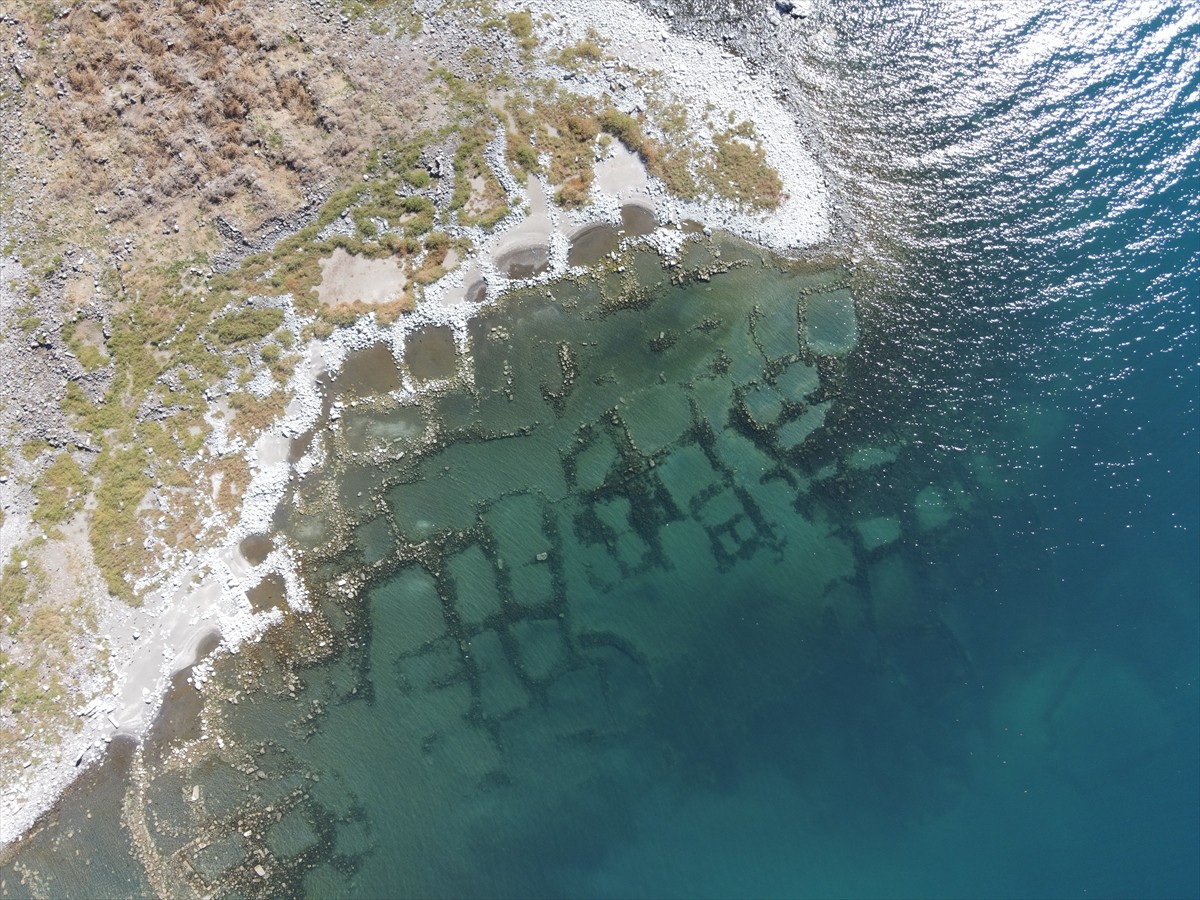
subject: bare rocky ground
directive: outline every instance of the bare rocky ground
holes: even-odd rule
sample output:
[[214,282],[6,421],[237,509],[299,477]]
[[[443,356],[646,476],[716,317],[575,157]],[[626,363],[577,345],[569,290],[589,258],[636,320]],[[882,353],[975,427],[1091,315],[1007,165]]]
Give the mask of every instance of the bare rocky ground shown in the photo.
[[[64,409],[72,390],[97,407],[113,400],[114,378],[125,378],[105,349],[113,328],[174,286],[163,273],[182,260],[184,286],[203,293],[204,280],[309,225],[332,191],[358,181],[371,151],[424,133],[422,165],[439,174],[458,146],[445,96],[431,88],[429,75],[436,63],[469,80],[471,54],[504,61],[515,54],[513,36],[452,3],[379,3],[364,17],[333,1],[275,5],[262,0],[180,1],[166,8],[149,0],[124,0],[74,6],[0,3],[0,175],[0,511],[0,566],[4,567],[3,608],[0,612],[0,748],[4,842],[13,839],[120,727],[113,715],[128,661],[155,614],[113,597],[96,563],[95,547],[131,536],[88,534],[97,502],[96,462],[106,450],[139,440],[132,434],[90,431]],[[724,5],[647,3],[641,5],[657,24],[653,39],[669,45],[696,39],[719,45],[755,64],[758,90],[768,90],[780,48],[817,32],[819,16],[765,1]],[[50,468],[67,456],[83,475],[80,482],[50,491]],[[183,490],[206,495],[210,512],[222,490],[219,478],[192,480]],[[160,483],[138,502],[148,513],[179,495]],[[162,417],[162,406],[138,405],[134,426]],[[597,90],[623,90],[618,72],[607,70]],[[446,201],[448,179],[429,189],[439,203]],[[674,78],[700,81],[685,65]]]

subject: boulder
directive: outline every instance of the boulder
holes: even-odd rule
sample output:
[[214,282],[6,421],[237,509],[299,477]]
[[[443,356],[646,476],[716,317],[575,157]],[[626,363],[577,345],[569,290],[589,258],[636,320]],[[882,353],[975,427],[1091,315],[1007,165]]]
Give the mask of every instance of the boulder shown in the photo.
[[794,19],[804,19],[812,15],[814,10],[811,0],[775,0],[775,8],[782,15],[787,15]]

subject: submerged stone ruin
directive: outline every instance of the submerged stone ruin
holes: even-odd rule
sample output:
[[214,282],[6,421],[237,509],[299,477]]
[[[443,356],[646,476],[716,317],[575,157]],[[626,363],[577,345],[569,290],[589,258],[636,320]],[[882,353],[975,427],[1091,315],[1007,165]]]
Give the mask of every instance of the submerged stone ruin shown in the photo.
[[[908,505],[847,517],[838,497],[903,456],[904,447],[847,449],[837,438],[840,381],[859,332],[847,273],[835,265],[779,265],[741,243],[695,240],[672,266],[650,251],[626,251],[599,273],[514,293],[461,326],[428,326],[406,334],[401,356],[382,344],[351,357],[333,382],[317,431],[298,440],[294,455],[319,444],[326,461],[299,481],[276,517],[276,534],[252,541],[259,556],[284,543],[301,550],[314,611],[290,616],[261,645],[215,663],[203,719],[168,753],[137,756],[132,789],[153,801],[130,827],[148,871],[166,879],[182,876],[198,892],[345,894],[383,885],[433,844],[443,853],[467,855],[492,815],[559,805],[593,793],[596,780],[629,777],[629,752],[650,737],[691,667],[719,658],[721,638],[750,616],[782,645],[833,629],[847,633],[908,626],[921,616],[911,609],[874,609],[872,586],[886,596],[911,566],[891,552],[902,532],[946,522],[951,498],[926,491]],[[714,715],[741,716],[746,688],[733,681],[713,693]],[[264,581],[255,601],[274,606],[281,586]],[[420,894],[434,885],[414,875],[406,891]],[[661,778],[652,752],[643,777]],[[755,704],[778,688],[754,686]],[[816,664],[797,655],[796,677]]]

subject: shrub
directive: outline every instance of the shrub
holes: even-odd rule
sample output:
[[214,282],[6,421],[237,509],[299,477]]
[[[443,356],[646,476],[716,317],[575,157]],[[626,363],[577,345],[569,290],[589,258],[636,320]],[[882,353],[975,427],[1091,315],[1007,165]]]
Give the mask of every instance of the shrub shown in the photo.
[[602,130],[616,137],[636,152],[640,152],[645,142],[645,136],[640,123],[631,115],[609,107],[601,111],[599,115],[599,125]]
[[426,169],[416,166],[405,170],[402,176],[406,183],[417,189],[422,189],[428,187],[431,182],[432,177]]
[[[37,572],[36,563],[28,558],[25,553],[14,552],[13,557],[4,568],[0,578],[0,610],[4,615],[13,620],[12,628],[19,620],[20,609],[33,587],[33,574]],[[21,562],[26,562],[26,568],[21,568]]]
[[149,461],[143,449],[135,445],[123,448],[106,450],[97,461],[96,468],[100,481],[95,493],[97,505],[91,514],[89,538],[97,564],[111,593],[130,602],[134,601],[133,592],[124,578],[128,575],[135,577],[143,570],[146,562],[146,552],[143,546],[144,530],[141,525],[137,508],[153,484],[147,473]]
[[424,213],[433,211],[433,205],[427,198],[417,195],[411,195],[404,198],[401,203],[404,210],[410,213]]
[[444,255],[451,245],[451,236],[444,232],[434,232],[426,236],[424,243],[426,249],[432,252],[440,252]]
[[566,117],[566,126],[571,135],[580,143],[588,143],[595,139],[599,131],[599,125],[593,117],[576,114],[571,114]]
[[777,172],[766,163],[766,155],[761,144],[750,145],[739,138],[736,131],[729,131],[713,136],[716,149],[713,163],[704,171],[719,194],[740,203],[756,207],[773,208],[778,206],[783,196],[783,183]]
[[537,174],[540,169],[536,151],[526,140],[522,140],[519,136],[508,133],[506,150],[509,161],[522,171],[528,174]]
[[577,42],[573,45],[563,49],[555,56],[555,62],[564,68],[571,70],[577,70],[582,64],[599,62],[603,56],[603,49],[596,40],[589,38]]
[[590,180],[580,175],[576,175],[567,179],[556,193],[555,198],[560,205],[566,207],[577,207],[585,205],[588,200],[590,188]]
[[284,315],[282,310],[275,308],[251,308],[224,316],[212,324],[211,329],[216,339],[226,345],[234,345],[259,340],[276,330],[282,323]]
[[88,486],[86,475],[70,453],[64,452],[59,454],[35,485],[34,492],[39,503],[34,512],[34,519],[44,525],[56,525],[67,521],[80,508]]
[[261,399],[247,392],[241,392],[231,395],[229,399],[230,406],[237,412],[231,429],[249,440],[267,427],[283,413],[289,398],[283,391],[276,391]]
[[488,211],[475,218],[474,222],[485,230],[490,230],[506,217],[510,211],[507,205],[501,203]]

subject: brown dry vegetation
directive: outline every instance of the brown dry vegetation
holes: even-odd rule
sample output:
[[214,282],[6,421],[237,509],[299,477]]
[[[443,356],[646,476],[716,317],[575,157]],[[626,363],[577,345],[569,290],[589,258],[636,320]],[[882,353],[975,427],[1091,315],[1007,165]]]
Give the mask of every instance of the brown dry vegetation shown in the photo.
[[76,6],[64,16],[40,14],[38,4],[21,5],[16,12],[35,54],[22,70],[34,126],[26,129],[28,145],[47,160],[50,198],[81,210],[104,207],[110,220],[137,220],[142,230],[215,210],[248,232],[268,217],[302,206],[307,190],[360,171],[368,151],[390,139],[403,138],[424,120],[429,99],[420,88],[424,74],[412,56],[400,66],[373,61],[368,54],[340,53],[337,31],[319,32],[323,55],[315,56],[304,39],[325,26],[304,21],[286,7],[243,0],[112,0]]
[[16,550],[0,574],[0,694],[6,699],[0,714],[0,757],[7,766],[17,766],[32,746],[22,740],[35,729],[50,727],[66,730],[77,728],[70,704],[78,690],[80,677],[95,672],[103,660],[84,635],[96,626],[94,613],[77,588],[91,577],[85,549],[76,534]]
[[542,172],[537,157],[544,152],[550,159],[545,173],[556,187],[555,200],[562,206],[572,207],[586,204],[594,174],[596,139],[601,133],[615,137],[640,156],[649,172],[663,181],[674,195],[690,200],[705,194],[729,199],[750,208],[775,209],[783,199],[782,182],[769,163],[750,122],[714,135],[711,143],[696,139],[685,109],[678,103],[654,104],[648,119],[665,136],[658,141],[648,136],[644,120],[587,97],[581,97],[547,82],[525,95],[509,94],[503,107],[508,115],[507,160],[514,171],[531,173]]
[[749,130],[749,138],[731,130],[714,135],[715,152],[710,161],[702,170],[709,182],[716,186],[720,195],[746,205],[768,208],[777,207],[784,197],[783,183],[779,175],[766,161],[766,154],[760,142],[754,138],[752,125],[745,123]]
[[213,497],[216,507],[225,515],[235,515],[240,507],[242,494],[250,483],[252,476],[248,463],[242,455],[234,454],[217,460],[208,467],[208,477],[217,476],[217,487]]

